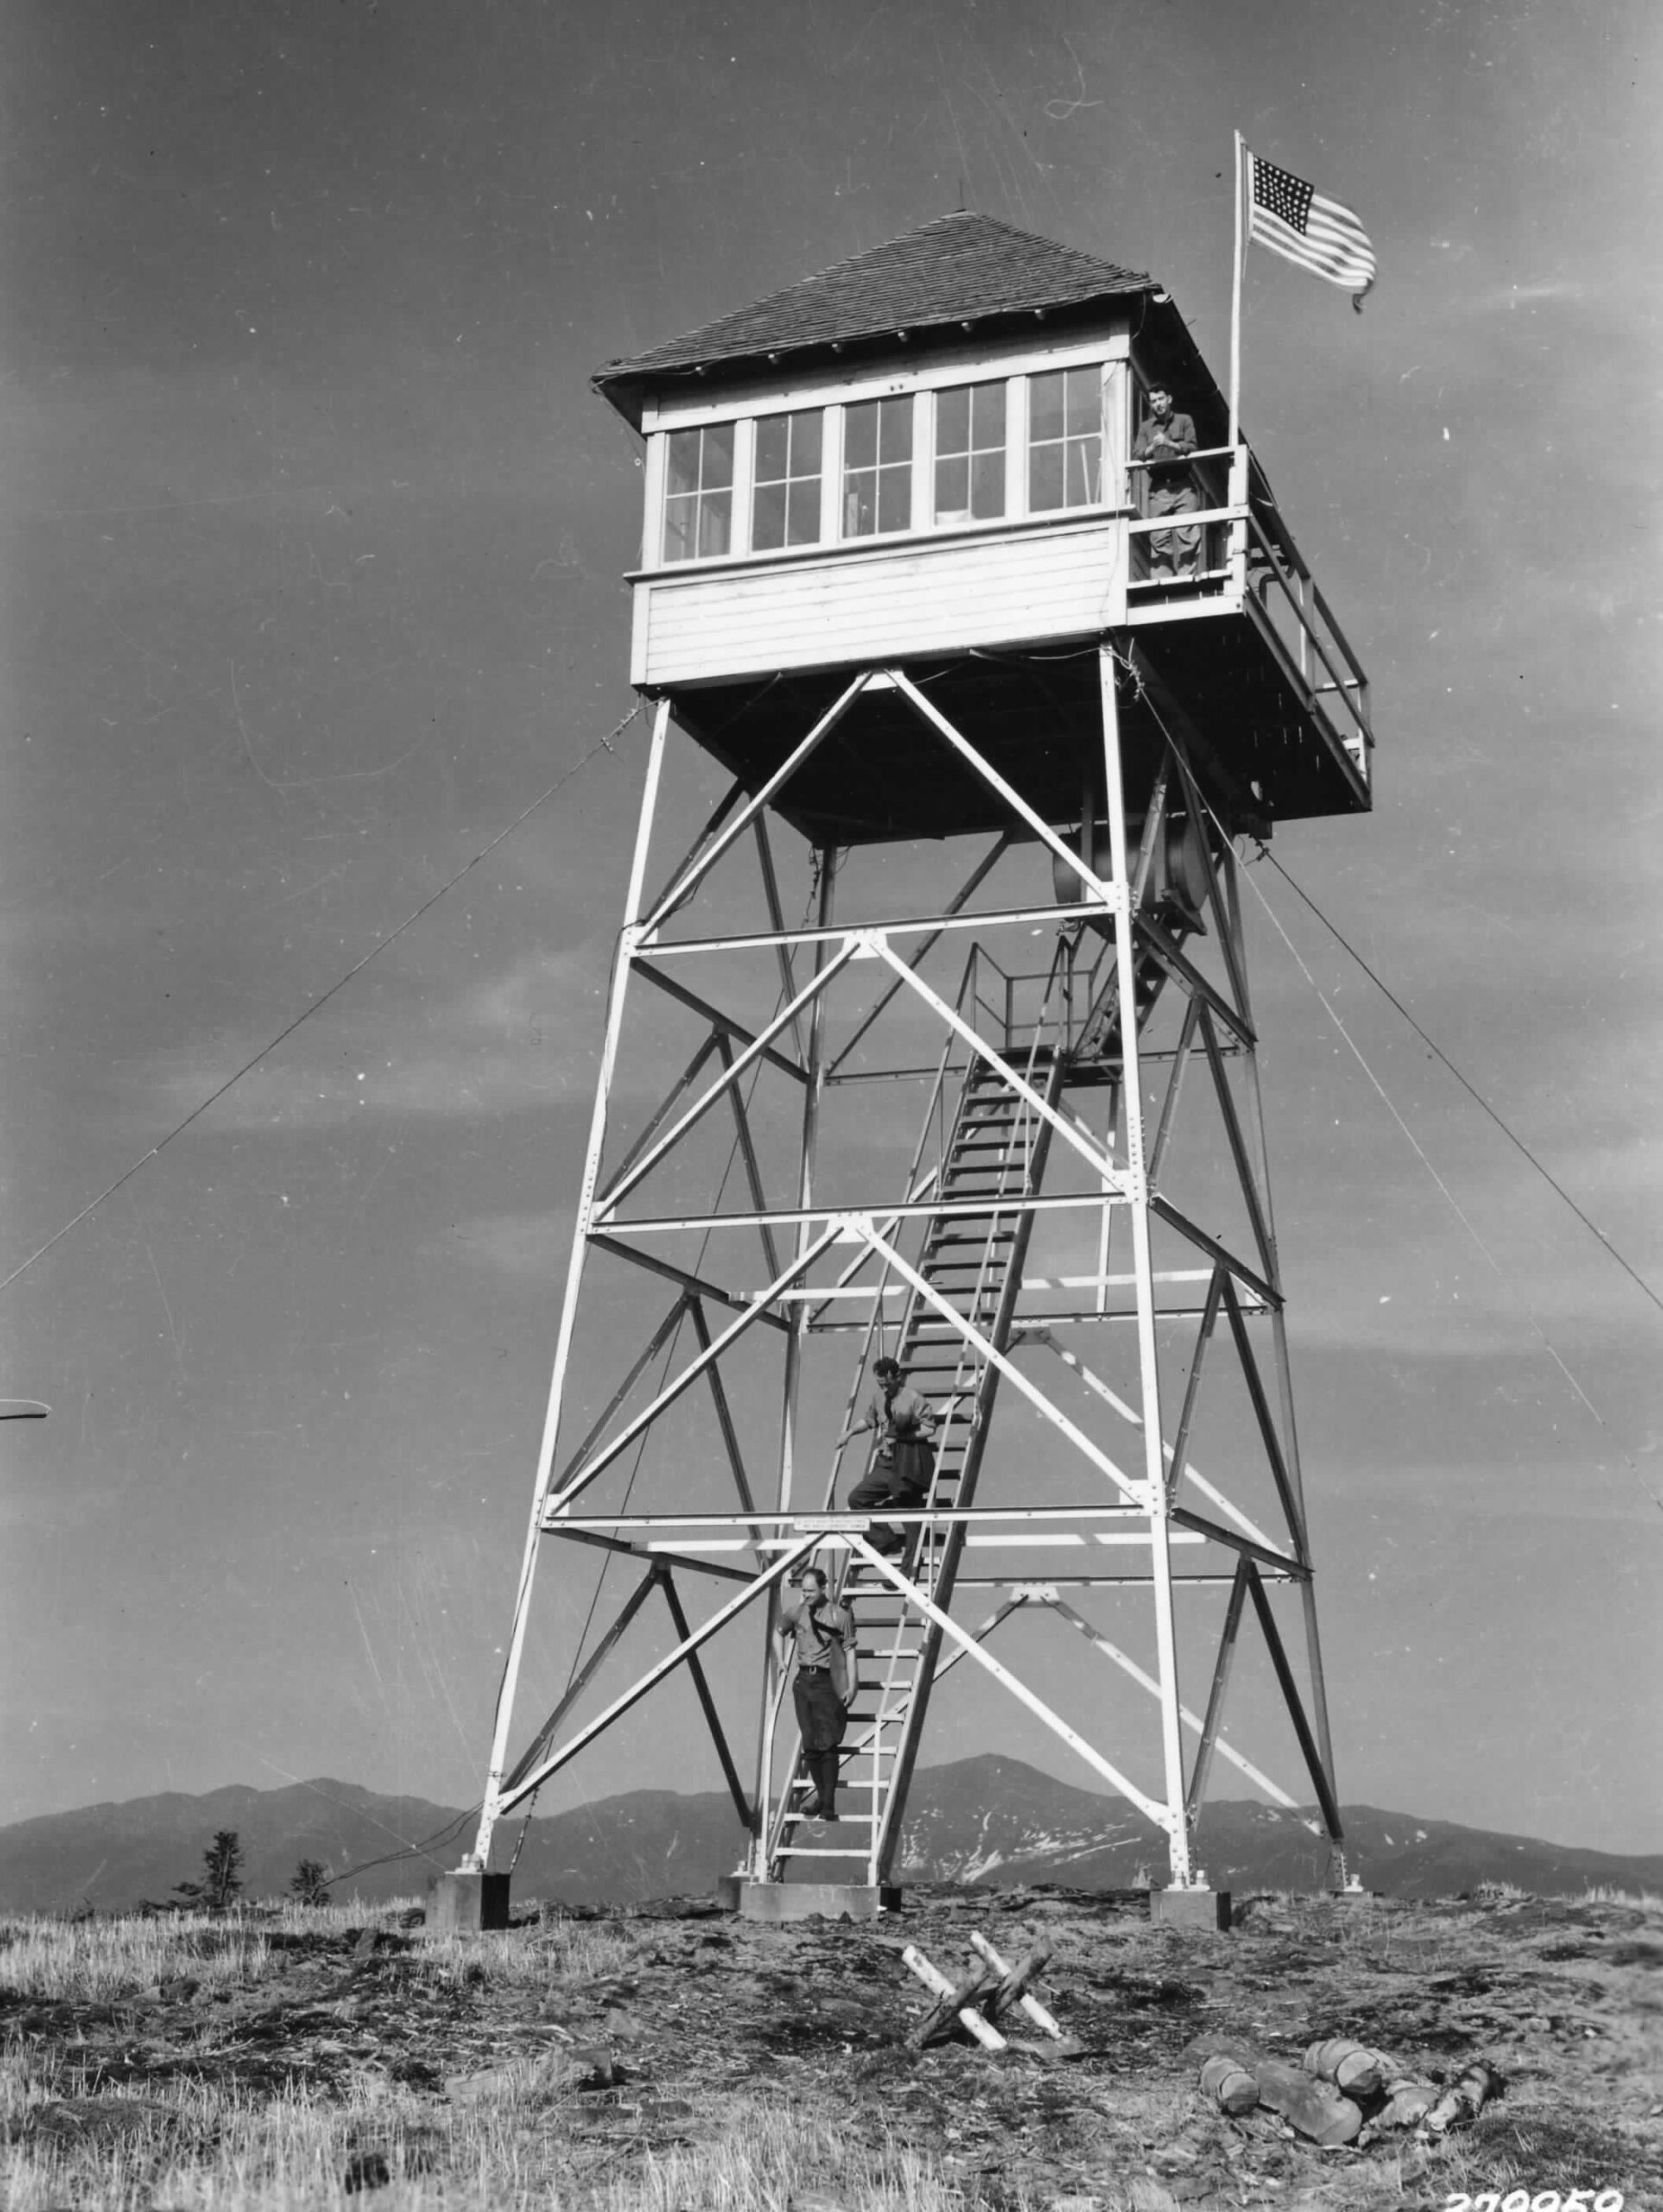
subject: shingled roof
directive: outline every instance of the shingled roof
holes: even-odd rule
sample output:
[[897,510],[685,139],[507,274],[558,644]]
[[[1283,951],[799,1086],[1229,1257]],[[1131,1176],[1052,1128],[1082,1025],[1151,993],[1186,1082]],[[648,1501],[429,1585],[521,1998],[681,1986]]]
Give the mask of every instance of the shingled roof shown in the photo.
[[778,293],[632,359],[610,362],[593,379],[598,388],[617,401],[616,385],[756,361],[783,353],[943,329],[1004,315],[1073,308],[1157,289],[1152,278],[974,213],[960,212],[943,218],[797,283]]

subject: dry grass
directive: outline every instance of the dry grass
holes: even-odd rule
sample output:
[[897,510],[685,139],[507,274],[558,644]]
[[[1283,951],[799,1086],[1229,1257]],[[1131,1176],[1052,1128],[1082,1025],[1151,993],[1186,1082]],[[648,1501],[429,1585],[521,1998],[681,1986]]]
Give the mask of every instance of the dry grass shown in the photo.
[[202,1915],[181,1915],[162,1918],[69,1921],[29,1916],[0,1919],[0,1983],[19,1993],[47,2002],[113,2002],[154,1988],[171,1978],[189,1975],[203,1984],[230,1988],[250,1986],[264,1976],[270,1952],[263,1929],[244,1921]]
[[[1470,1907],[1353,1906],[1266,1894],[1232,1937],[1187,1937],[1058,1897],[1031,1924],[1057,1955],[1049,1986],[1092,2053],[1067,2069],[948,2050],[917,2061],[902,2047],[909,1985],[876,1937],[833,1927],[797,1931],[639,1920],[558,1921],[505,1935],[352,1948],[362,1911],[291,1906],[223,1917],[0,1922],[0,2016],[16,2027],[0,2050],[0,2212],[1042,2212],[1072,2194],[1112,2212],[1167,2212],[1195,2202],[1344,2212],[1440,2206],[1455,2194],[1625,2187],[1629,2212],[1663,2204],[1639,2177],[1663,2180],[1647,2082],[1663,2025],[1663,1948],[1651,1902],[1616,1898],[1543,1920],[1511,1897]],[[1465,2037],[1404,2055],[1439,2079],[1459,2070],[1458,2049],[1500,2054],[1510,2086],[1499,2106],[1441,2147],[1384,2141],[1368,2153],[1318,2154],[1269,2130],[1228,2126],[1200,2103],[1182,2047],[1222,2007],[1292,2048],[1307,2030],[1385,2005],[1401,2045],[1435,1976],[1460,1981],[1426,2018]],[[923,1903],[906,1929],[943,1960],[997,1907]],[[580,2089],[596,2042],[627,2063],[625,2087]],[[398,2071],[408,2055],[432,2062],[422,2082]]]
[[[773,2212],[822,2196],[852,2212],[962,2212],[962,2198],[917,2150],[898,2144],[877,2149],[791,2104],[752,2099],[721,2115],[714,2139],[645,2152],[624,2172],[592,2176],[580,2190],[563,2172],[566,2129],[531,2093],[524,2075],[496,2094],[451,2107],[436,2127],[432,2108],[369,2082],[342,2102],[300,2093],[254,2101],[203,2088],[183,2089],[167,2101],[107,2098],[94,2132],[83,2140],[22,2146],[10,2155],[0,2194],[3,2212],[283,2212],[367,2201],[346,2183],[355,2168],[373,2191],[375,2212],[543,2212],[579,2202],[600,2212]],[[22,2087],[26,2103],[41,2101],[52,2086],[17,2078],[8,2061],[9,2088]],[[132,2115],[130,2127],[119,2125],[123,2105]]]
[[[73,1920],[41,1916],[0,1916],[0,1987],[41,2002],[108,2004],[154,1993],[173,1980],[187,1978],[211,1992],[252,1988],[265,1977],[272,1955],[271,1936],[343,1934],[365,1924],[363,1909],[295,1907],[261,1916],[197,1914]],[[620,1923],[561,1921],[531,1933],[435,1940],[422,1946],[426,1978],[458,1987],[476,1987],[486,1982],[509,1988],[535,1987],[555,1977],[581,1981],[619,1973],[633,1952],[633,1941]]]
[[447,1937],[423,1943],[422,1958],[427,1976],[460,1988],[486,1986],[508,1989],[533,1989],[546,1986],[552,1978],[584,1983],[622,1973],[638,1948],[637,1941],[621,1923],[557,1923],[533,1932]]

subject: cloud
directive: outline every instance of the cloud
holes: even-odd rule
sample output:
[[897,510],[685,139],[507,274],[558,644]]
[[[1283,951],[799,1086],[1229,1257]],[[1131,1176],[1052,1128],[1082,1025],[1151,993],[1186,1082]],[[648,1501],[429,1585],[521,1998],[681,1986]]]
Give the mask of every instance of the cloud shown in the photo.
[[1480,315],[1545,304],[1577,305],[1589,297],[1590,288],[1582,281],[1545,279],[1532,283],[1495,285],[1469,296],[1465,302],[1467,313]]
[[[327,1010],[243,1077],[213,1109],[212,1127],[246,1133],[323,1128],[373,1115],[479,1118],[538,1109],[592,1095],[611,943],[593,937],[570,949],[526,954],[497,974],[429,1003],[419,977],[410,977],[366,1010]],[[147,1117],[154,1116],[156,1090],[177,1116],[196,1108],[225,1070],[258,1049],[257,1039],[219,1037],[212,1044],[151,1059],[130,1085],[144,1096]]]
[[460,1255],[469,1262],[524,1278],[555,1281],[564,1275],[568,1262],[574,1213],[568,1208],[543,1211],[505,1213],[476,1217],[457,1224],[444,1240],[446,1256]]

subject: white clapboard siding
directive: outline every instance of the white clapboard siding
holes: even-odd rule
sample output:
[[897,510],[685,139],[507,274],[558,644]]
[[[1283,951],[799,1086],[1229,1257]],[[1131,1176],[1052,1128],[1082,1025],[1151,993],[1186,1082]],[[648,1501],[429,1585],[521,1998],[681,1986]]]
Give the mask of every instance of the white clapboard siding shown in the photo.
[[1098,514],[1083,522],[1058,523],[1002,537],[903,543],[774,564],[656,575],[636,581],[632,680],[639,685],[673,686],[791,669],[872,663],[945,652],[1095,633],[1126,620],[1126,537],[1120,519]]

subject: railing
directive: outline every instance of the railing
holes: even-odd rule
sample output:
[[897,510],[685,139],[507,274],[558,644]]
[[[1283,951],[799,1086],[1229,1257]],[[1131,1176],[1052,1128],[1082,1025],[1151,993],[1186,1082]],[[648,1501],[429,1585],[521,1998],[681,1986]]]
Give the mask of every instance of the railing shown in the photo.
[[[1043,969],[1006,971],[983,945],[974,947],[974,1006],[993,1017],[1003,1036],[1002,1051],[1008,1060],[1031,1059],[1036,1046],[1049,1045],[1071,1055],[1081,1045],[1098,996],[1102,963],[1113,958],[1113,936],[1092,929],[1063,935],[1051,961]],[[1038,1077],[1031,1074],[1026,1077],[1038,1088]]]
[[1197,528],[1200,537],[1192,580],[1226,576],[1231,550],[1229,527],[1233,515],[1229,466],[1235,449],[1222,447],[1198,450],[1188,457],[1189,487],[1196,493],[1196,509],[1157,516],[1150,514],[1152,476],[1158,472],[1171,477],[1180,465],[1169,459],[1138,460],[1127,463],[1127,502],[1136,518],[1130,525],[1128,581],[1132,586],[1162,582],[1152,575],[1152,537],[1182,528]]
[[[1156,516],[1148,513],[1151,467],[1171,468],[1174,464],[1143,461],[1128,463],[1128,587],[1137,604],[1224,597],[1249,612],[1285,677],[1368,782],[1373,744],[1368,679],[1288,531],[1259,461],[1244,444],[1196,451],[1188,462],[1197,499],[1196,509]],[[1194,572],[1172,580],[1152,574],[1151,542],[1156,533],[1195,527],[1201,532]]]

